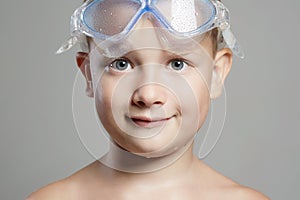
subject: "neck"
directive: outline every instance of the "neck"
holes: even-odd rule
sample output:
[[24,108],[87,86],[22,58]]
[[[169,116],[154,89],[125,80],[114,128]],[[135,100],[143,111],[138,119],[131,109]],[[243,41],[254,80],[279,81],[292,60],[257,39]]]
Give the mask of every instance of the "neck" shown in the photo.
[[113,176],[109,179],[122,178],[126,177],[127,180],[131,180],[156,181],[160,182],[162,179],[167,180],[171,180],[178,179],[182,174],[184,178],[188,173],[195,162],[195,158],[193,155],[192,150],[193,142],[190,142],[190,144],[166,156],[155,158],[148,158],[137,155],[124,150],[117,145],[113,143],[111,143],[109,152],[100,159],[99,161],[106,166],[106,175]]

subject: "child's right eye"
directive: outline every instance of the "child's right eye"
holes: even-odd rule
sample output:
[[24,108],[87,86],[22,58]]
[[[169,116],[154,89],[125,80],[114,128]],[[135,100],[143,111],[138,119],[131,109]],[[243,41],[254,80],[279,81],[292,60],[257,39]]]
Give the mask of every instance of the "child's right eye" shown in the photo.
[[127,60],[123,59],[118,59],[114,61],[110,64],[110,67],[114,69],[115,70],[121,71],[125,71],[131,69],[132,67],[131,65]]

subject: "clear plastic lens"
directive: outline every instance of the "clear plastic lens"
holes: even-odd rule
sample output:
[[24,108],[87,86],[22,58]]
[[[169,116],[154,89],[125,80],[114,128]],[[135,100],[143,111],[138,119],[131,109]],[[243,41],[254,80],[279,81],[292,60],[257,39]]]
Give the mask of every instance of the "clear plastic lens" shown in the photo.
[[[176,47],[189,47],[180,39],[197,36],[200,41],[204,33],[214,28],[218,27],[222,33],[224,40],[237,56],[244,57],[243,51],[236,40],[230,29],[229,20],[229,11],[220,1],[204,0],[90,0],[77,9],[71,17],[71,37],[58,51],[58,54],[68,50],[77,43],[85,41],[77,39],[86,35],[99,40],[97,43],[102,43],[100,48],[105,55],[111,57],[115,57],[125,51],[132,48],[124,41],[128,35],[134,29],[134,25],[140,20],[142,15],[149,12],[156,20],[155,27],[164,27],[167,31],[158,31],[160,43],[171,45],[174,43]],[[168,33],[172,33],[175,37],[169,41]],[[142,36],[142,43],[145,43],[147,36]]]
[[[86,9],[83,14],[83,20],[86,26],[93,31],[110,36],[121,33],[137,13],[142,6],[142,2],[135,0],[99,0],[91,3]],[[152,2],[152,5],[161,13],[161,17],[175,30],[179,32],[190,32],[200,28],[202,26],[211,20],[214,13],[214,6],[210,1],[206,0],[157,0]]]
[[188,32],[193,31],[199,28],[204,25],[211,20],[214,13],[214,8],[210,1],[200,0],[159,0],[155,2],[155,6],[159,12],[160,12],[171,27],[175,30],[179,32]]
[[102,34],[110,36],[117,34],[123,31],[135,14],[137,13],[141,6],[141,4],[139,1],[125,0],[99,0],[89,5],[86,9],[83,15],[83,20],[86,25],[91,29],[96,32],[102,33]]

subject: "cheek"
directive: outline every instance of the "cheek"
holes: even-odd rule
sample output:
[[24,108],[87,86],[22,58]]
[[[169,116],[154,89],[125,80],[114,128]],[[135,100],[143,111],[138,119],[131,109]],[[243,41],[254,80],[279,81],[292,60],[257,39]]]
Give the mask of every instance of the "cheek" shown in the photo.
[[95,99],[97,111],[100,118],[103,123],[106,122],[108,118],[111,118],[112,114],[112,100],[115,83],[115,81],[109,77],[105,75],[104,74],[96,85],[95,94]]
[[122,136],[116,133],[120,131],[114,117],[113,110],[112,105],[113,107],[112,101],[115,95],[114,94],[114,90],[116,82],[111,78],[109,76],[103,75],[100,80],[95,91],[96,92],[95,97],[96,110],[97,110],[98,117],[103,126],[106,130],[110,137],[114,138],[114,140],[122,140]]
[[209,71],[207,71],[200,74],[198,73],[194,73],[190,75],[187,79],[193,92],[197,104],[197,108],[198,116],[197,129],[201,128],[202,125],[205,120],[206,117],[209,109],[210,103],[210,89],[209,91],[211,80],[211,76]]

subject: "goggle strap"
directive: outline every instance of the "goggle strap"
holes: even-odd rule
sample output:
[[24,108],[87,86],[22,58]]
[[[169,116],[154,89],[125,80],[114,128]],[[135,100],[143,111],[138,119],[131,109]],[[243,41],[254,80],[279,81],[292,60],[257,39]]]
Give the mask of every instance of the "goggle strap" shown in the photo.
[[219,1],[214,1],[215,4],[217,9],[217,27],[219,27],[220,31],[227,46],[232,50],[235,55],[241,58],[244,58],[244,53],[236,38],[231,30],[230,25],[229,11],[225,6],[224,4]]
[[74,46],[79,43],[80,47],[83,52],[88,52],[89,50],[89,48],[86,36],[82,34],[78,34],[80,35],[73,35],[68,38],[66,42],[62,44],[60,48],[56,51],[56,54],[60,54],[65,52],[72,48]]
[[236,38],[232,32],[230,28],[226,28],[228,29],[222,30],[222,35],[228,47],[232,50],[235,55],[241,58],[244,58],[244,53],[241,47],[238,43],[236,39]]
[[220,28],[222,30],[228,29],[230,26],[229,10],[225,7],[225,5],[218,1],[214,2],[214,3],[217,10],[216,17],[217,21],[216,22],[216,26]]

